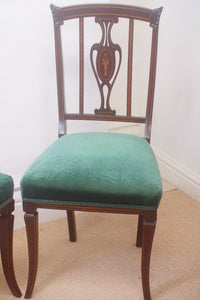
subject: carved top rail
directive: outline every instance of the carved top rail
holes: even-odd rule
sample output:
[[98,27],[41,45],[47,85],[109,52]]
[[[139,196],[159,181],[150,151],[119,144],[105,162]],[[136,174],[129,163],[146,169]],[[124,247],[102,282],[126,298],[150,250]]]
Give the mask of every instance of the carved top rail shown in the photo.
[[51,3],[51,7],[54,18],[54,22],[58,25],[62,25],[65,20],[73,18],[85,17],[94,16],[105,16],[114,17],[133,18],[139,20],[150,22],[150,26],[154,27],[158,27],[160,15],[163,8],[153,9],[155,10],[144,8],[125,5],[120,5],[98,4],[94,4],[82,5],[63,7],[58,7],[52,4]]

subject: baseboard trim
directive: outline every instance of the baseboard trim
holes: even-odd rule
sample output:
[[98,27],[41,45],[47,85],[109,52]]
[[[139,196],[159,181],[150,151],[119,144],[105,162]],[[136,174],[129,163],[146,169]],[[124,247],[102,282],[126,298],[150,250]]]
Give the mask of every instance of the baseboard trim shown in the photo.
[[196,174],[181,164],[164,153],[157,148],[153,146],[153,149],[155,153],[159,165],[162,178],[170,183],[174,185],[179,189],[183,191],[193,198],[199,201],[200,203],[200,177]]

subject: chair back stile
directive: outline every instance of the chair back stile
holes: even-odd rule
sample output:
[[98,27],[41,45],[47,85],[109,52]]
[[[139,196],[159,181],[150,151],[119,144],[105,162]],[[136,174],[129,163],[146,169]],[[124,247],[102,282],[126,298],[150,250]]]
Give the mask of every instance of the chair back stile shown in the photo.
[[[94,5],[90,5],[81,5],[61,8],[51,4],[51,6],[54,22],[55,44],[57,79],[57,89],[59,113],[59,137],[67,133],[66,126],[66,120],[87,120],[141,123],[145,123],[145,129],[144,136],[150,143],[155,81],[158,37],[158,30],[160,15],[162,11],[162,7],[154,10],[122,5]],[[146,111],[146,116],[132,116],[132,76],[134,33],[134,20],[138,20],[148,22],[152,30],[151,50],[149,76]],[[65,112],[65,105],[63,64],[60,27],[65,21],[79,18],[79,113],[71,113]],[[91,66],[93,70],[97,83],[101,97],[101,101],[100,108],[94,110],[94,114],[89,114],[84,112],[84,19],[90,17],[94,17],[96,22],[101,26],[102,36],[100,43],[96,43],[91,47],[90,54]],[[123,103],[126,103],[126,115],[118,115],[115,110],[110,107],[110,97],[112,89],[120,69],[122,54],[121,48],[118,44],[114,44],[111,39],[111,31],[114,24],[118,22],[119,18],[129,18],[128,48],[127,79],[127,100]],[[107,94],[103,92],[107,87]],[[119,59],[116,59],[117,55]]]

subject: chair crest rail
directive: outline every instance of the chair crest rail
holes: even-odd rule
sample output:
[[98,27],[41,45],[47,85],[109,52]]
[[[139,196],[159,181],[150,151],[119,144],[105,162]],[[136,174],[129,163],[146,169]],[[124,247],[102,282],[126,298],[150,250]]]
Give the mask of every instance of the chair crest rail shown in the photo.
[[63,7],[62,8],[52,4],[50,5],[56,25],[62,25],[65,20],[73,18],[85,17],[96,16],[119,16],[125,18],[133,18],[139,20],[150,22],[150,26],[154,27],[158,27],[160,15],[162,11],[162,7],[155,9],[149,9],[141,7],[137,7],[125,5],[114,5],[104,4],[94,4],[82,5]]

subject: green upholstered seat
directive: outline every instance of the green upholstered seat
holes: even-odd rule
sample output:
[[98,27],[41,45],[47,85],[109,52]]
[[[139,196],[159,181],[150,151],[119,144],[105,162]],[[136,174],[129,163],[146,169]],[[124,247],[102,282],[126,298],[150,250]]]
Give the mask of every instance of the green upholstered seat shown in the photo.
[[12,201],[13,193],[13,188],[14,186],[12,177],[9,176],[2,173],[0,173],[0,208],[4,207],[6,205],[10,202]]
[[162,187],[160,175],[157,163],[153,151],[148,143],[145,139],[133,135],[112,133],[95,133],[89,132],[66,135],[57,140],[33,162],[24,175],[21,181],[21,187],[23,200],[31,202],[40,203],[87,205],[111,207],[120,207],[150,209],[154,209],[158,207],[162,194]]

